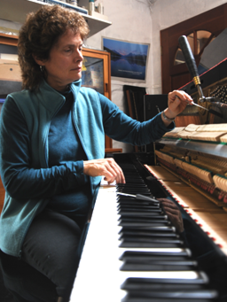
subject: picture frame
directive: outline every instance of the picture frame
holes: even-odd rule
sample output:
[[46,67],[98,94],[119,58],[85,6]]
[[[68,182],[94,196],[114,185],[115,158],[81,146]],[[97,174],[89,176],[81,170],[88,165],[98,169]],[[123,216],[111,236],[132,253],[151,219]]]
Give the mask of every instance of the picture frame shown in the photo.
[[150,43],[138,43],[119,40],[102,37],[102,45],[103,49],[111,54],[111,76],[119,79],[123,79],[125,78],[145,82],[146,78],[147,65],[149,53]]

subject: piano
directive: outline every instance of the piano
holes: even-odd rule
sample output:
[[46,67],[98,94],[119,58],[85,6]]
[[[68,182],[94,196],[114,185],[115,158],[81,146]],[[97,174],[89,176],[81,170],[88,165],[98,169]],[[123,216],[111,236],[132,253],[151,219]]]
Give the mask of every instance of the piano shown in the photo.
[[[199,301],[227,301],[227,200],[226,169],[227,147],[225,142],[219,139],[225,135],[224,125],[220,126],[217,132],[209,137],[205,132],[212,132],[209,124],[203,127],[202,135],[202,125],[190,125],[186,127],[177,127],[155,143],[155,161],[153,165],[147,164],[149,153],[114,154],[112,155],[125,172],[126,184],[110,185],[101,184],[92,216],[88,232],[74,284],[71,294],[70,301],[129,302]],[[174,225],[169,219],[157,198],[169,198],[176,204],[180,211],[184,222],[184,233],[178,233]],[[151,199],[145,200],[131,196],[125,196],[118,193],[135,195],[140,194]],[[194,173],[192,167],[196,168]]]
[[[151,152],[145,152],[129,154],[113,154],[114,159],[122,168],[126,177],[126,184],[109,186],[102,184],[99,190],[90,225],[71,295],[70,301],[129,302],[190,302],[227,301],[227,137],[227,85],[226,70],[227,58],[201,76],[201,85],[206,101],[201,103],[207,110],[189,106],[175,120],[177,127],[152,145]],[[179,233],[167,215],[158,199],[163,197],[172,200],[180,211],[184,226],[184,232]],[[200,103],[197,87],[191,82],[180,88],[185,91]],[[135,195],[129,197],[121,193]]]

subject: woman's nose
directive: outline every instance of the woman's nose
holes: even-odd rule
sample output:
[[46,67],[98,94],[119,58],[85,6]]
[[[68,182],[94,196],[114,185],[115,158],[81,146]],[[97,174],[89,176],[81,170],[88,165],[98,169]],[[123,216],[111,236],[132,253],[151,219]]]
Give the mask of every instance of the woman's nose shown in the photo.
[[83,56],[81,51],[78,51],[76,55],[76,59],[82,61],[83,61]]

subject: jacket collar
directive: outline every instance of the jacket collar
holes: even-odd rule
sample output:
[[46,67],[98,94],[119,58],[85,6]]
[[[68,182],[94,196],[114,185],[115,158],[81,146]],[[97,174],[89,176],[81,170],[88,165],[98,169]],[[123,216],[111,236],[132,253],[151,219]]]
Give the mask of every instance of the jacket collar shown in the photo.
[[[58,110],[64,103],[66,99],[65,96],[53,88],[43,79],[40,85],[40,88],[38,93],[40,96],[40,101],[47,110],[52,112],[53,111]],[[74,82],[69,85],[69,89],[73,92],[74,96],[74,100],[75,99],[81,87],[81,79]]]

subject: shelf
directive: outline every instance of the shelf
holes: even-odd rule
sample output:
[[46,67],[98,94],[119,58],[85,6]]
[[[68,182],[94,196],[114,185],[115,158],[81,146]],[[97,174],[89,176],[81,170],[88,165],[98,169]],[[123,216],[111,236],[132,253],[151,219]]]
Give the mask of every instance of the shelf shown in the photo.
[[[15,22],[24,23],[26,19],[26,17],[29,12],[36,11],[42,6],[40,5],[51,5],[51,4],[40,1],[32,0],[0,0],[0,19],[7,20]],[[89,36],[93,35],[112,24],[110,21],[102,20],[83,13],[79,13],[85,18],[88,24],[90,29],[90,33]],[[67,6],[71,7],[73,6],[69,5]]]
[[227,144],[208,142],[197,141],[180,139],[164,138],[161,139],[155,142],[179,148],[203,153],[220,157],[227,158]]
[[56,5],[60,5],[60,6],[75,10],[80,13],[84,14],[88,14],[88,10],[84,8],[70,4],[66,2],[64,2],[60,0],[44,0],[46,1],[40,0],[28,0],[26,1],[35,2],[40,2],[45,5],[45,4]]

